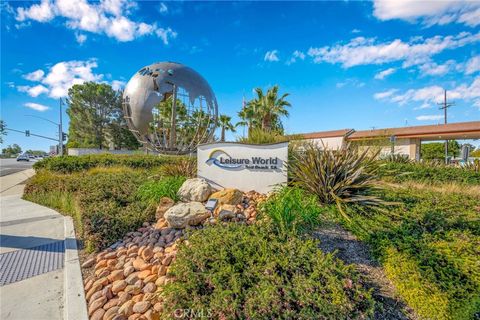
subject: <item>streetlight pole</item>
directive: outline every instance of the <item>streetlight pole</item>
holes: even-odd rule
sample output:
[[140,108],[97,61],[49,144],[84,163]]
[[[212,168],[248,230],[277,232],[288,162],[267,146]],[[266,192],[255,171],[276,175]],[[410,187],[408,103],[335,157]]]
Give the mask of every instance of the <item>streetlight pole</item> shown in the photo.
[[62,155],[63,155],[63,135],[62,116],[62,106],[63,102],[61,98],[59,100],[59,105],[60,109],[59,116],[59,125],[58,123],[59,129],[59,154]]

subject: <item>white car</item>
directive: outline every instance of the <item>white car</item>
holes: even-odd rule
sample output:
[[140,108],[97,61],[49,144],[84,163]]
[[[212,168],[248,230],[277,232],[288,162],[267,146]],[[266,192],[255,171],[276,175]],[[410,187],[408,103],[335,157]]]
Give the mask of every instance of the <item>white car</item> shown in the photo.
[[22,154],[18,156],[16,160],[19,161],[30,161],[29,156],[24,154]]

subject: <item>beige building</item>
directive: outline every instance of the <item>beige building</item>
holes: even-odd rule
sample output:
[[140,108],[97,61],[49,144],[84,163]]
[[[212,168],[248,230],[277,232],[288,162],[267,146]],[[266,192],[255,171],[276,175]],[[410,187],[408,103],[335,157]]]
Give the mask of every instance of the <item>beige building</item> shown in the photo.
[[348,141],[358,142],[366,146],[382,146],[381,154],[390,154],[392,153],[406,155],[411,159],[420,160],[421,141],[451,140],[474,139],[480,139],[480,121],[473,121],[471,122],[465,122],[435,125],[415,126],[406,127],[356,131],[353,129],[345,129],[339,130],[308,133],[301,134],[306,140],[310,140],[331,149],[337,149],[341,147]]

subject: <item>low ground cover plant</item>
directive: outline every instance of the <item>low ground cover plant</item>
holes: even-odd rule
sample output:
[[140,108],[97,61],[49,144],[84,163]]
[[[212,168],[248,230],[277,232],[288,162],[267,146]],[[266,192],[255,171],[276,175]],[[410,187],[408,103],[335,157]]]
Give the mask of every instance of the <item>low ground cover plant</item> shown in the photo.
[[412,181],[437,183],[453,182],[474,185],[480,185],[480,171],[476,170],[475,164],[462,167],[447,166],[442,164],[429,162],[416,162],[402,163],[398,162],[384,161],[383,164],[379,168],[379,172],[383,179],[387,181],[399,183],[406,181]]
[[[126,233],[139,227],[145,222],[152,222],[155,218],[155,195],[148,192],[153,190],[165,192],[165,195],[175,195],[184,178],[180,177],[170,178],[151,176],[151,170],[136,169],[134,170],[128,167],[97,167],[86,171],[64,174],[43,169],[39,171],[27,183],[24,194],[25,199],[54,208],[73,217],[77,232],[84,241],[88,252],[102,248],[116,241]],[[139,192],[139,186],[143,186]],[[162,182],[164,178],[167,182]]]
[[248,226],[231,224],[227,226],[211,227],[189,234],[188,243],[181,246],[171,270],[174,281],[166,285],[161,294],[164,300],[164,314],[167,318],[180,310],[194,310],[215,319],[362,319],[372,314],[374,303],[369,291],[364,289],[356,272],[329,254],[322,254],[314,240],[301,240],[294,236],[283,242],[267,225]]
[[382,264],[388,277],[392,280],[401,296],[421,317],[431,319],[475,319],[480,309],[480,225],[480,195],[470,195],[459,193],[448,194],[422,189],[397,187],[384,189],[381,195],[386,201],[394,201],[401,204],[382,211],[371,211],[369,215],[351,212],[352,221],[345,224],[357,235],[369,243],[375,255]]

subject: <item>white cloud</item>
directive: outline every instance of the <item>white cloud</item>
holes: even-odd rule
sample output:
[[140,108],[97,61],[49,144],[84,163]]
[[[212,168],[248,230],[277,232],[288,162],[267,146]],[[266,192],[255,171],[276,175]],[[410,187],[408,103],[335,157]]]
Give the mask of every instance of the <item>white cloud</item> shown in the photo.
[[49,0],[42,0],[40,4],[34,4],[28,8],[18,8],[17,13],[16,20],[21,21],[30,20],[34,20],[40,22],[47,22],[53,19],[55,15],[53,6]]
[[466,63],[465,72],[467,75],[472,74],[476,72],[480,71],[480,56],[476,56],[474,57],[473,57]]
[[44,74],[44,71],[40,69],[33,72],[29,73],[25,75],[24,76],[25,79],[32,81],[39,81],[43,78]]
[[433,104],[432,106],[431,104],[426,102],[427,103],[424,103],[418,107],[415,107],[414,110],[420,110],[429,109],[433,108]]
[[[384,100],[401,105],[408,104],[414,102],[422,102],[424,105],[429,104],[435,104],[443,101],[444,93],[444,88],[437,86],[429,86],[417,89],[410,89],[403,93],[397,94],[398,90],[394,89],[387,91],[374,94],[374,98],[378,100]],[[471,84],[461,84],[453,88],[447,89],[448,98],[454,100],[463,100],[476,106],[480,106],[480,76],[475,78]]]
[[473,34],[466,32],[462,32],[454,36],[435,36],[427,39],[417,38],[411,39],[407,42],[397,39],[387,42],[379,43],[373,38],[369,38],[359,37],[352,39],[348,43],[309,49],[307,54],[312,57],[315,63],[327,62],[332,64],[339,63],[346,68],[360,65],[375,64],[381,64],[398,61],[403,61],[403,66],[407,67],[428,62],[432,56],[440,53],[448,49],[455,49],[470,44],[480,42],[480,32]]
[[378,73],[374,76],[375,79],[382,80],[386,78],[388,76],[394,73],[397,70],[394,68],[389,68],[387,69],[382,71]]
[[414,22],[420,19],[423,24],[430,26],[435,24],[442,25],[450,23],[462,23],[472,27],[476,26],[480,24],[480,2],[476,1],[454,0],[429,1],[407,0],[395,1],[389,0],[374,0],[374,16],[381,20],[399,19]]
[[81,45],[87,40],[87,36],[83,34],[76,33],[75,36],[77,42]]
[[306,56],[302,51],[296,50],[292,53],[292,54],[291,58],[285,63],[288,65],[290,65],[294,63],[298,60],[304,60]]
[[440,120],[444,118],[443,115],[421,115],[416,117],[416,120],[421,121],[436,121]]
[[[457,63],[453,60],[449,60],[444,63],[440,65],[434,62],[428,62],[424,64],[419,66],[419,68],[420,72],[424,75],[437,76],[442,76],[446,74],[457,67]],[[460,68],[459,64],[458,67]]]
[[111,85],[114,90],[118,90],[123,89],[126,83],[126,82],[118,80],[113,80],[111,84]]
[[374,94],[374,99],[378,100],[382,100],[391,97],[394,93],[398,91],[398,89],[391,89],[386,91],[377,93]]
[[352,86],[350,87],[360,88],[365,86],[365,83],[360,81],[356,79],[346,79],[346,81],[337,83],[336,86],[338,88],[342,88],[346,86]]
[[30,103],[25,103],[24,106],[31,109],[42,112],[46,111],[51,108],[47,106],[40,104],[29,102]]
[[159,11],[160,13],[164,13],[168,12],[168,8],[165,3],[161,2],[159,7]]
[[271,51],[267,51],[264,57],[264,61],[274,62],[278,62],[279,61],[278,54],[278,50],[273,50]]
[[20,91],[27,92],[30,96],[35,97],[44,93],[53,98],[66,97],[69,88],[75,84],[80,84],[87,81],[99,81],[103,78],[103,74],[97,74],[93,73],[93,69],[97,67],[97,62],[93,59],[86,61],[66,61],[57,63],[49,69],[48,73],[43,78],[36,80],[42,82],[32,87],[28,86],[20,86],[16,88]]
[[49,91],[45,86],[41,85],[38,85],[34,86],[18,86],[17,89],[21,92],[26,92],[29,96],[33,97],[36,97],[40,95],[41,94],[46,93]]
[[361,33],[361,30],[354,28],[356,29],[354,29],[350,32],[356,34],[357,33]]
[[[44,23],[51,21],[55,18],[63,18],[67,27],[76,31],[90,32],[97,34],[104,34],[117,40],[123,42],[131,41],[139,37],[147,35],[155,35],[161,39],[167,45],[170,39],[175,38],[177,34],[169,28],[161,28],[156,23],[150,24],[143,22],[134,21],[129,18],[131,9],[137,6],[136,2],[125,0],[100,0],[100,2],[89,3],[87,0],[79,0],[75,1],[67,0],[57,0],[53,2],[49,0],[42,0],[41,4],[34,4],[29,7],[23,8],[24,7],[17,8],[16,20],[23,23],[27,23],[31,20]],[[86,38],[76,35],[78,43],[82,43]]]
[[[102,74],[95,74],[94,69],[98,67],[97,63],[95,59],[91,59],[86,61],[66,61],[58,62],[47,70],[47,73],[40,69],[24,76],[24,78],[37,83],[32,86],[17,86],[17,90],[21,92],[25,92],[31,96],[36,97],[42,94],[46,94],[52,98],[57,98],[66,97],[68,94],[68,89],[74,85],[92,81],[94,82],[109,83],[103,80],[105,76]],[[123,88],[126,83],[120,80],[113,80],[110,84],[114,90],[119,90]]]
[[170,28],[165,29],[163,28],[157,28],[155,31],[156,35],[163,40],[164,44],[168,44],[169,43],[169,39],[173,39],[177,37],[177,33]]

